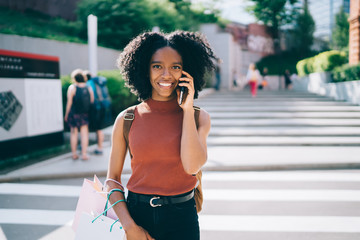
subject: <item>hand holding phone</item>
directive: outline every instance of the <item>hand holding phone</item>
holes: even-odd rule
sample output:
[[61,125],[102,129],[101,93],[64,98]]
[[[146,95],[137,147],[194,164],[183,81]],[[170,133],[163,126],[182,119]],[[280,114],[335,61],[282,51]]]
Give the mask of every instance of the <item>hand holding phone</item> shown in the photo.
[[182,75],[178,83],[182,85],[181,83],[186,83],[186,86],[177,86],[180,88],[179,97],[179,105],[183,105],[182,104],[186,99],[188,96],[190,90],[189,88],[190,86],[192,90],[193,83],[193,79],[190,75],[190,74],[184,71],[182,71]]

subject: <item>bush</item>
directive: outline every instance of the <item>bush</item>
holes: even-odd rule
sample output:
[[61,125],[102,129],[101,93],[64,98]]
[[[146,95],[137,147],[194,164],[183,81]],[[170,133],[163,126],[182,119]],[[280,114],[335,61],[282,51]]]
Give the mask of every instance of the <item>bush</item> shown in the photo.
[[297,72],[299,76],[305,76],[307,73],[306,65],[307,63],[307,59],[302,59],[304,60],[299,61],[296,65]]
[[126,87],[125,88],[125,83],[121,76],[119,70],[102,70],[104,71],[99,71],[98,75],[107,78],[107,84],[112,102],[112,108],[113,116],[116,117],[120,112],[128,107],[137,103],[137,97],[129,91],[131,90]]
[[335,50],[331,50],[333,51],[329,51],[321,53],[316,56],[315,55],[315,60],[313,64],[313,72],[320,72],[331,71],[336,67],[343,65],[347,60],[346,53]]
[[353,65],[345,64],[341,66],[334,69],[332,73],[332,76],[333,82],[339,82],[348,81],[359,80],[360,78],[360,64],[356,65]]
[[[131,93],[129,89],[125,85],[120,73],[118,70],[102,70],[104,71],[99,71],[98,75],[103,76],[107,78],[107,84],[112,104],[112,114],[115,119],[120,112],[128,107],[137,103],[137,97]],[[70,75],[66,75],[61,77],[62,88],[63,104],[63,114],[65,115],[66,104],[67,100],[67,89],[72,83]]]
[[61,41],[65,41],[81,43],[86,43],[86,40],[79,39],[79,32],[81,28],[81,22],[77,21],[67,21],[63,19],[50,17],[35,11],[27,10],[24,12],[20,12],[4,7],[0,7],[0,33],[10,34],[33,37],[52,39]]
[[335,68],[342,65],[347,61],[347,57],[345,52],[342,52],[334,50],[333,51],[329,51],[323,52],[313,57],[304,59],[298,62],[296,66],[297,71],[299,76],[303,76],[311,73],[318,72],[332,71]]
[[315,56],[316,57],[315,55],[314,57],[308,58],[306,62],[305,69],[306,74],[309,74],[315,72],[314,69],[314,63],[316,60]]
[[275,55],[271,55],[263,57],[261,60],[256,63],[257,68],[261,71],[266,67],[267,69],[268,67],[268,74],[271,75],[283,75],[286,69],[288,69],[293,74],[296,70],[296,64],[299,60],[298,55],[293,53],[294,52],[288,51],[290,52],[282,52],[281,54]]

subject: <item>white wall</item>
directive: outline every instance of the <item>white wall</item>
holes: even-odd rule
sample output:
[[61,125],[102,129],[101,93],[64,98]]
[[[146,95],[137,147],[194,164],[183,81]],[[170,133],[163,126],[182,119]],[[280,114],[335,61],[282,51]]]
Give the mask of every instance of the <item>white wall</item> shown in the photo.
[[[88,49],[87,44],[64,42],[53,40],[20,36],[16,35],[0,34],[0,49],[10,50],[38,54],[56,56],[60,57],[60,75],[68,75],[73,70],[77,68],[88,69]],[[115,50],[102,47],[98,47],[98,70],[117,69],[115,65],[120,51]]]
[[329,83],[330,73],[310,73],[312,74],[297,79],[297,80],[293,81],[293,86],[295,90],[309,92],[333,98],[336,100],[345,101],[354,104],[360,105],[360,80],[349,81],[345,82],[333,83]]

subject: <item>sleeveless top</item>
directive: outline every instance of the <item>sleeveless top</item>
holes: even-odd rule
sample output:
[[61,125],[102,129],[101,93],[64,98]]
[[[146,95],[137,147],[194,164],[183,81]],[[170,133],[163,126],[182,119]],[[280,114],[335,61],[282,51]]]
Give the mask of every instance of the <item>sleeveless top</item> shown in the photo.
[[127,187],[130,191],[137,193],[167,196],[176,195],[188,192],[195,188],[197,182],[196,177],[186,173],[181,162],[180,153],[180,148],[182,131],[183,111],[179,106],[176,99],[169,101],[157,101],[149,99],[138,105],[134,113],[135,117],[129,132],[129,146],[132,156],[131,162],[132,174],[128,182]]
[[73,98],[73,103],[72,107],[75,114],[79,114],[88,113],[90,109],[91,102],[90,98],[90,94],[89,90],[87,86],[83,87],[76,86],[76,92],[74,97]]

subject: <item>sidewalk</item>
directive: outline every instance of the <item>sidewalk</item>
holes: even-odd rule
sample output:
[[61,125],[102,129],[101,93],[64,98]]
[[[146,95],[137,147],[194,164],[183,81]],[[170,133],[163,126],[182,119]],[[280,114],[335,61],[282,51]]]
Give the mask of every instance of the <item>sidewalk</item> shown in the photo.
[[[330,169],[353,168],[360,168],[360,147],[356,145],[352,146],[340,146],[334,147],[330,145],[326,146],[316,145],[308,146],[304,145],[277,145],[272,146],[266,145],[253,145],[247,146],[243,144],[226,144],[234,141],[234,139],[229,138],[229,134],[226,135],[225,144],[220,144],[216,141],[221,141],[221,135],[226,130],[218,124],[212,128],[214,131],[209,139],[208,150],[208,160],[203,169],[205,171],[232,171],[251,170],[255,171],[262,170],[283,170],[306,169]],[[110,141],[104,142],[104,154],[100,156],[94,155],[90,155],[89,161],[77,160],[72,160],[70,152],[33,165],[16,170],[0,176],[0,182],[8,182],[47,179],[85,177],[91,177],[95,174],[99,176],[105,176],[107,172],[110,149]],[[123,173],[131,173],[130,160],[129,156],[126,157]],[[105,139],[111,139],[112,126],[104,130],[105,135]],[[97,147],[94,145],[89,147],[88,151],[90,153]],[[199,101],[204,103],[208,99],[206,98]],[[209,89],[206,93],[212,93]],[[215,118],[212,124],[216,123]],[[248,126],[242,129],[248,129]]]

